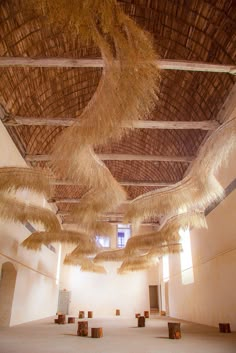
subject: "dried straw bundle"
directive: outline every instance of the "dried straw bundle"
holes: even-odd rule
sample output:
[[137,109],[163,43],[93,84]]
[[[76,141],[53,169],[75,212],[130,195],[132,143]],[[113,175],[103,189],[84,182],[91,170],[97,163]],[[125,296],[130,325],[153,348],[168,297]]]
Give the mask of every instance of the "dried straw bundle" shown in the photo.
[[[101,161],[94,157],[92,146],[106,143],[111,139],[119,139],[124,133],[124,121],[130,128],[133,121],[143,117],[150,112],[157,98],[157,93],[159,85],[159,70],[155,63],[157,58],[152,46],[150,38],[127,16],[122,11],[115,0],[89,0],[82,2],[71,0],[69,4],[64,0],[53,1],[47,0],[40,0],[41,10],[51,23],[60,25],[71,29],[87,41],[93,41],[100,49],[105,62],[102,78],[96,93],[80,117],[79,124],[75,122],[72,126],[64,131],[57,141],[53,153],[55,169],[64,176],[93,188],[94,197],[89,196],[89,200],[95,202],[95,208],[102,212],[115,206],[123,200],[124,194],[118,184],[113,180],[113,187],[107,190],[111,177]],[[85,204],[81,208],[95,218],[93,203],[89,203],[83,200]],[[103,203],[96,201],[105,193]],[[34,9],[38,1],[31,1],[30,4]]]
[[192,209],[196,208],[200,209],[204,209],[212,202],[219,198],[223,198],[224,192],[222,187],[214,176],[221,164],[226,161],[230,152],[236,144],[236,118],[226,122],[213,133],[201,149],[188,175],[180,182],[171,187],[165,188],[147,193],[138,197],[128,206],[128,210],[124,220],[127,222],[139,222],[143,219],[161,214],[177,213],[181,209]]
[[87,259],[85,258],[82,263],[80,270],[83,272],[87,272],[102,273],[104,274],[107,273],[104,267],[99,265],[94,264],[91,260],[87,258]]
[[67,255],[64,260],[64,265],[78,266],[82,267],[79,269],[84,272],[104,273],[106,273],[106,271],[104,267],[96,265],[89,259],[87,257],[83,256],[78,257],[74,258],[69,255]]
[[125,259],[120,267],[117,271],[118,274],[125,274],[126,272],[133,271],[145,270],[157,264],[157,260],[153,258],[155,257],[151,257],[147,255],[143,255],[141,256],[135,256],[129,257]]
[[59,231],[61,227],[59,222],[57,218],[53,212],[46,208],[36,206],[31,204],[27,204],[14,198],[11,196],[2,192],[0,195],[0,218],[4,220],[23,223],[24,225],[27,221],[43,225],[46,230],[53,231]]
[[182,250],[183,252],[182,244],[180,243],[172,243],[161,246],[155,246],[152,248],[151,249],[147,255],[147,257],[154,258],[169,254],[173,254],[180,253]]
[[95,265],[91,260],[90,263],[87,263],[82,265],[80,270],[83,272],[90,272],[102,274],[106,274],[107,273],[106,269],[102,266],[98,265]]
[[89,242],[89,240],[87,234],[83,233],[61,230],[62,231],[52,232],[37,232],[33,233],[27,238],[23,241],[22,245],[27,248],[30,249],[35,250],[39,250],[41,249],[41,245],[47,245],[53,242],[68,243],[77,245],[82,247],[86,246]]
[[[126,199],[126,194],[124,190],[115,180],[111,175],[108,175],[107,181],[109,182],[105,188],[97,189],[99,190],[92,189],[88,192],[81,198],[80,202],[73,210],[72,214],[72,218],[86,228],[92,230],[97,223],[96,221],[104,212],[113,210],[121,203]],[[97,230],[104,230],[101,228]]]
[[97,221],[92,224],[92,228],[91,230],[93,235],[103,235],[111,237],[116,235],[116,228],[113,224],[103,221]]
[[160,246],[164,243],[175,242],[180,240],[179,231],[181,227],[185,228],[187,227],[202,228],[206,228],[207,226],[205,217],[203,213],[192,212],[188,212],[178,215],[176,215],[170,218],[163,224],[159,230],[154,232],[143,235],[139,235],[131,237],[128,241],[125,248],[125,254],[128,255],[135,253],[142,249],[150,249],[155,246]]
[[0,167],[0,192],[5,191],[15,191],[19,190],[24,189],[38,193],[42,193],[46,196],[50,196],[50,188],[49,181],[48,177],[41,172],[29,168],[11,167]]
[[70,254],[66,255],[71,258],[80,258],[80,256],[85,255],[89,256],[90,255],[94,255],[98,253],[101,249],[96,242],[96,239],[92,237],[89,237],[82,247],[80,243]]
[[96,221],[92,223],[87,223],[86,225],[83,221],[83,219],[81,223],[80,220],[81,216],[78,218],[76,218],[76,222],[80,224],[76,227],[76,231],[85,233],[92,237],[92,236],[101,235],[109,236],[109,237],[117,235],[116,234],[116,229],[113,224],[103,221]]
[[106,262],[110,262],[108,261],[116,262],[123,261],[125,257],[125,251],[124,249],[120,249],[118,250],[112,250],[100,252],[96,255],[93,261],[95,262],[93,263]]

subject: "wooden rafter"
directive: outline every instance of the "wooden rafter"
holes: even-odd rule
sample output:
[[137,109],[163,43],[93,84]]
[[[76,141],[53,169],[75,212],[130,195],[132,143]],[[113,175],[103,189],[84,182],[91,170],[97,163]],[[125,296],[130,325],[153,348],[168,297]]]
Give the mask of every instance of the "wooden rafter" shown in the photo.
[[[18,66],[23,67],[81,67],[104,67],[104,61],[100,58],[83,59],[61,58],[41,58],[19,57],[0,57],[0,67]],[[162,70],[171,70],[194,71],[210,72],[219,73],[225,73],[236,74],[236,65],[228,65],[214,64],[202,62],[189,61],[183,60],[178,60],[162,59],[157,61],[157,63]]]
[[[123,186],[139,186],[146,187],[144,186],[151,187],[164,187],[169,186],[174,184],[172,183],[165,182],[151,181],[119,181],[119,184]],[[63,180],[53,180],[49,182],[52,185],[78,185],[71,181]]]
[[[48,203],[79,203],[81,199],[79,198],[57,198],[53,197],[55,198],[47,199]],[[123,203],[126,204],[131,202],[131,200],[127,200]]]
[[[133,121],[132,125],[128,124],[123,124],[124,127],[140,129],[167,129],[184,130],[188,129],[209,130],[215,130],[219,126],[218,122],[214,120],[204,121],[168,121],[146,120]],[[65,126],[63,127],[71,126],[75,121],[75,119],[67,118],[58,118],[36,117],[28,117],[14,116],[9,114],[5,114],[0,116],[5,126],[14,126],[14,127],[23,125],[36,126]]]
[[[159,227],[159,222],[144,222],[139,225],[141,226],[155,226]],[[63,228],[65,226],[77,226],[78,228],[78,224],[73,221],[69,222],[71,221],[65,221],[67,222],[63,222],[62,224]],[[119,221],[105,221],[112,224],[120,224],[123,222]]]
[[[174,156],[152,155],[147,155],[125,154],[98,154],[98,156],[101,160],[106,161],[140,161],[161,162],[184,162],[189,163],[196,157],[192,156]],[[51,159],[51,155],[39,154],[35,155],[26,155],[24,159],[28,162],[39,162],[44,161],[44,162],[52,160]]]

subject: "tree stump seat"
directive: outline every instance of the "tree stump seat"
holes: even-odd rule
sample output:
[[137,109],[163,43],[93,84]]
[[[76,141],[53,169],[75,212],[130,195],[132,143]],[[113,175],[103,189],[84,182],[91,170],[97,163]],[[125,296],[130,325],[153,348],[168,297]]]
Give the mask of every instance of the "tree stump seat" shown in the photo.
[[149,311],[144,311],[144,316],[145,318],[149,318]]
[[80,336],[88,336],[88,321],[78,321],[78,326],[77,335]]
[[94,338],[99,338],[103,337],[103,328],[99,327],[95,328],[91,328],[91,337]]
[[143,316],[139,316],[138,319],[138,327],[145,327],[145,317]]
[[75,317],[68,317],[68,323],[70,324],[75,323]]
[[219,332],[224,333],[231,333],[230,323],[219,323]]
[[116,309],[116,316],[120,316],[120,310],[118,309]]
[[66,322],[66,315],[62,314],[59,314],[58,316],[58,320],[57,318],[58,322],[56,323],[61,324],[65,324]]
[[93,318],[93,311],[88,311],[88,318]]
[[168,322],[169,335],[169,339],[180,339],[181,337],[180,323],[174,322]]
[[79,311],[79,313],[78,317],[81,318],[85,318],[85,312],[83,311]]

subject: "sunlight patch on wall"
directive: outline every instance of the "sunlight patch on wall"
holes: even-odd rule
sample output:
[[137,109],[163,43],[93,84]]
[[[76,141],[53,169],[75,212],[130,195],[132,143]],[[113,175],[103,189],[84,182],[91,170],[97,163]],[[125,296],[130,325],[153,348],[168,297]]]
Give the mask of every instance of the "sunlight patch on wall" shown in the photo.
[[61,262],[61,244],[59,244],[58,247],[58,260],[57,264],[56,279],[56,285],[59,285],[60,274]]
[[169,255],[164,255],[162,259],[163,259],[163,281],[166,282],[169,280]]
[[194,274],[192,264],[192,253],[191,248],[190,233],[189,228],[184,229],[180,227],[179,234],[180,234],[183,251],[180,254],[181,265],[182,283],[184,285],[194,283]]

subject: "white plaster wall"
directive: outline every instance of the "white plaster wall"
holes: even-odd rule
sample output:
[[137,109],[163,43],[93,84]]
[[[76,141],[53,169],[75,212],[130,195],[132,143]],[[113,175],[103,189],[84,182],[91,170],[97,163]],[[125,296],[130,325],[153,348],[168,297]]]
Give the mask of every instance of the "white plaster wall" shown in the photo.
[[[128,317],[134,317],[134,313],[142,313],[146,310],[150,310],[149,297],[149,284],[157,284],[157,276],[155,281],[154,279],[155,275],[146,271],[132,272],[126,275],[117,275],[117,269],[121,263],[114,263],[111,262],[104,264],[108,274],[98,274],[86,272],[81,272],[79,267],[76,267],[63,265],[62,268],[60,288],[71,291],[71,301],[69,310],[70,314],[78,315],[79,310],[87,311],[92,310],[95,317],[114,316],[116,309],[120,309],[121,316]],[[62,260],[66,254],[70,251],[63,245],[63,249]],[[155,272],[157,273],[157,268]]]
[[[218,322],[230,322],[232,330],[236,330],[236,301],[235,299],[236,287],[235,277],[236,268],[236,189],[207,216],[208,230],[193,230],[191,233],[191,244],[193,260],[194,283],[182,285],[179,254],[170,256],[169,305],[170,303],[170,315],[179,318],[213,326],[218,326]],[[224,187],[228,185],[236,176],[236,151],[231,156],[227,167],[222,168],[218,175],[219,179]]]
[[[8,261],[12,262],[17,270],[17,274],[15,290],[12,309],[10,326],[50,316],[56,313],[58,297],[58,287],[56,284],[56,275],[58,255],[57,255],[43,245],[41,252],[36,252],[24,249],[20,244],[30,233],[23,224],[0,221],[0,264]],[[0,121],[0,166],[11,166],[26,167],[25,162],[19,153],[3,125]],[[43,198],[38,195],[34,195],[27,193],[27,199],[40,205],[45,207],[49,207]],[[24,198],[24,193],[19,197]]]

